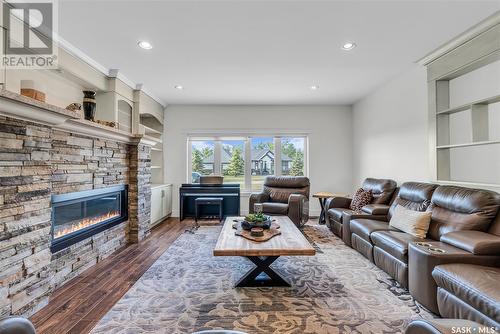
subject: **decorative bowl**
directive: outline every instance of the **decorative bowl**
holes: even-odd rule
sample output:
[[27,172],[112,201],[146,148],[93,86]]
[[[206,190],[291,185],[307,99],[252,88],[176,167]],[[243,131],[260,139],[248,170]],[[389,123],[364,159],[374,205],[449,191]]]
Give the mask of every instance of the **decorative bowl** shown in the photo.
[[246,230],[250,230],[255,227],[259,227],[265,229],[269,229],[271,225],[272,221],[271,217],[267,215],[263,215],[264,220],[260,221],[250,221],[248,215],[241,223],[242,228]]

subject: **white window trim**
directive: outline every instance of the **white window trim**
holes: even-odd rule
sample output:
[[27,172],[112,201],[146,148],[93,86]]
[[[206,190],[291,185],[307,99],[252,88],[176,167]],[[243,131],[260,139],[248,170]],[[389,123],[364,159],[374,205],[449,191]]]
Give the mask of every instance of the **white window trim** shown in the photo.
[[251,171],[252,167],[251,162],[251,138],[273,137],[275,162],[274,168],[276,176],[282,176],[281,145],[281,141],[283,137],[304,138],[304,175],[309,177],[309,157],[308,153],[309,143],[309,138],[308,134],[291,132],[291,133],[269,134],[266,132],[243,135],[234,133],[229,133],[214,135],[207,133],[197,133],[187,134],[187,181],[189,184],[192,180],[192,141],[214,141],[214,175],[222,175],[221,164],[221,152],[223,140],[240,140],[244,141],[245,173],[245,179],[244,188],[240,189],[242,194],[248,194],[252,192]]

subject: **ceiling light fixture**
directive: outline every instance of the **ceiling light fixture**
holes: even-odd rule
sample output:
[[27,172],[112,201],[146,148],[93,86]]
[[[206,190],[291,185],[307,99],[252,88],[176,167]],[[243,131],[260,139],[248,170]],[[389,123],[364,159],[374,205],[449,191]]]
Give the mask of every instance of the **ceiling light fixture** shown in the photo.
[[318,90],[319,89],[319,85],[314,85],[309,88],[312,90]]
[[175,85],[174,88],[178,90],[182,90],[185,88],[181,85]]
[[151,43],[147,41],[139,41],[138,44],[139,47],[143,49],[148,50],[152,49],[153,47]]
[[357,45],[353,42],[347,42],[342,45],[341,49],[347,51],[354,49],[356,46]]

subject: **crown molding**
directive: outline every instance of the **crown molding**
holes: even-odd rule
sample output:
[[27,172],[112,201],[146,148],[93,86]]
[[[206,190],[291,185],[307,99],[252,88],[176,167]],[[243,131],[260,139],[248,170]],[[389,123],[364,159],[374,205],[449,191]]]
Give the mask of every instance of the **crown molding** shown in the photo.
[[426,66],[440,57],[446,54],[467,42],[477,36],[497,25],[500,24],[500,10],[494,13],[482,21],[475,25],[470,28],[458,36],[447,42],[442,45],[429,53],[420,59],[415,62],[417,63]]
[[[72,44],[63,38],[59,35],[55,35],[54,38],[60,47],[73,56],[83,61],[95,69],[99,72],[108,77],[116,78],[120,80],[130,87],[131,89],[135,90],[138,84],[135,83],[124,75],[117,69],[111,69],[107,68],[93,59],[89,56],[83,51]],[[151,92],[140,83],[142,91],[165,108],[167,105],[165,101],[151,93]]]

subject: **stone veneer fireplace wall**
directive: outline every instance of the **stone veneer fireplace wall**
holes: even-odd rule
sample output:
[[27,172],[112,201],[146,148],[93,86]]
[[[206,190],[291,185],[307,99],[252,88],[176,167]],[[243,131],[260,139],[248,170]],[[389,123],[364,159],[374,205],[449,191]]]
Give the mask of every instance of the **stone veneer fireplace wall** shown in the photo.
[[[150,201],[150,148],[140,143],[121,143],[110,140],[103,140],[54,130],[47,126],[0,116],[0,317],[11,314],[20,314],[29,316],[47,304],[51,295],[55,289],[97,263],[128,242],[138,242],[149,233]],[[90,237],[53,254],[50,250],[51,222],[51,195],[105,187],[119,184],[129,184],[129,220]]]

